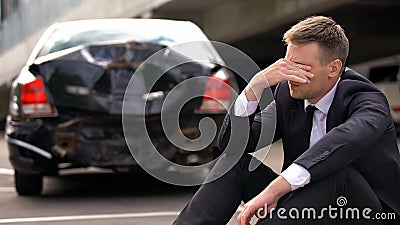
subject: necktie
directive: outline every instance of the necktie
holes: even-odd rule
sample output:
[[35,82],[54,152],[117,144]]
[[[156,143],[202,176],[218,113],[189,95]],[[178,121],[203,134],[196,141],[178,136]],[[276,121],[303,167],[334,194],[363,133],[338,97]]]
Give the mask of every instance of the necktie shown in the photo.
[[314,111],[318,109],[315,106],[311,105],[310,105],[306,107],[306,114],[305,131],[307,139],[306,141],[307,145],[307,150],[309,147],[310,143],[311,131],[312,133],[313,119]]

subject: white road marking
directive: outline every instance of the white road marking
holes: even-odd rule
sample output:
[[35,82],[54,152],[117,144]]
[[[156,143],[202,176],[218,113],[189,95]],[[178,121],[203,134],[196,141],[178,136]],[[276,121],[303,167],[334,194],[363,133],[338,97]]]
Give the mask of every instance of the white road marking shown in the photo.
[[0,168],[0,175],[14,175],[14,170],[12,169],[4,168]]
[[137,218],[154,217],[173,216],[177,216],[181,212],[168,211],[164,212],[151,212],[135,213],[113,214],[105,214],[83,215],[60,216],[45,217],[41,217],[19,218],[14,218],[0,219],[0,224],[18,223],[22,223],[45,222],[65,221],[82,220],[93,220],[106,219],[129,218]]
[[8,193],[11,192],[15,192],[15,188],[13,187],[0,187],[0,193],[6,193],[4,192]]

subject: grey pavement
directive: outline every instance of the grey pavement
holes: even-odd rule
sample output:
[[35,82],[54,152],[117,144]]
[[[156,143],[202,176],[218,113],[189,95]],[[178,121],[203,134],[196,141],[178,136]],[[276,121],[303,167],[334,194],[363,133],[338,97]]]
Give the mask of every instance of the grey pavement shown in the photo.
[[[68,173],[60,177],[45,177],[43,196],[33,197],[19,197],[14,190],[14,183],[13,171],[8,159],[8,152],[4,138],[1,133],[0,145],[0,224],[27,224],[31,225],[42,224],[77,224],[94,225],[111,224],[115,225],[124,224],[139,224],[160,225],[171,224],[177,214],[185,205],[196,191],[198,187],[179,187],[163,183],[143,174],[128,175],[100,172],[96,170],[78,170],[73,173]],[[282,157],[281,144],[279,143],[272,147],[265,162],[277,171],[281,164]],[[237,214],[232,217],[230,225],[236,224]]]

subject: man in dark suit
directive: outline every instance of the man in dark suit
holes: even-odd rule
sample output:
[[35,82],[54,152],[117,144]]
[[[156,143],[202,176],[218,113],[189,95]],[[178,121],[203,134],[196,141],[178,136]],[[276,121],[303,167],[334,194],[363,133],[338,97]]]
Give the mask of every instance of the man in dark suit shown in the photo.
[[[284,34],[284,40],[287,45],[286,56],[255,75],[237,100],[226,117],[219,136],[219,148],[224,151],[236,145],[229,145],[234,132],[231,128],[236,121],[248,121],[250,133],[245,151],[252,152],[266,139],[272,142],[282,139],[284,152],[283,172],[279,175],[263,164],[253,170],[248,170],[252,156],[244,154],[233,168],[219,178],[203,185],[177,218],[174,224],[226,224],[242,201],[247,202],[238,218],[239,225],[248,224],[252,216],[258,216],[261,224],[373,224],[398,223],[400,219],[400,158],[395,131],[386,98],[372,83],[354,71],[344,67],[348,54],[349,44],[343,29],[330,18],[318,16],[305,19],[295,25]],[[273,100],[262,112],[256,109],[263,90],[277,85]],[[219,167],[229,160],[229,154],[224,153],[210,175],[215,176]],[[389,214],[392,219],[382,220],[377,217],[384,212],[387,219]],[[271,128],[276,128],[271,138],[267,137]]]

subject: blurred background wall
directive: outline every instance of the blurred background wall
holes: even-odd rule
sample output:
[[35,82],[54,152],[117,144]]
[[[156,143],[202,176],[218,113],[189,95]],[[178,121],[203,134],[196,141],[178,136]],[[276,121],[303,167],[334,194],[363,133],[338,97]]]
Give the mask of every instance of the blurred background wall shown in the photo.
[[8,94],[7,87],[25,63],[32,48],[44,30],[53,23],[63,21],[96,18],[119,18],[123,17],[140,18],[162,18],[193,21],[202,28],[211,40],[220,41],[233,45],[246,53],[262,67],[284,56],[285,49],[281,42],[282,33],[299,20],[309,15],[322,15],[331,16],[344,27],[350,40],[350,53],[348,65],[353,65],[367,74],[370,63],[376,62],[400,64],[400,0],[268,0],[122,0],[0,0],[0,117],[7,108]]

